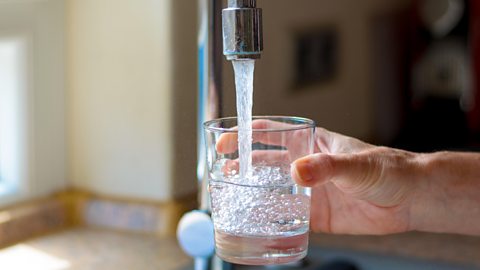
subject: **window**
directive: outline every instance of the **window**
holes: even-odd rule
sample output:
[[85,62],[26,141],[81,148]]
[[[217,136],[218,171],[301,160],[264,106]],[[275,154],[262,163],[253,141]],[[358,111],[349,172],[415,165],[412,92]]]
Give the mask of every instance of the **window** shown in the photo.
[[27,176],[27,138],[26,134],[27,120],[27,92],[29,79],[28,78],[28,41],[26,36],[16,35],[2,35],[0,32],[0,202],[12,201],[13,196],[18,197],[21,187]]

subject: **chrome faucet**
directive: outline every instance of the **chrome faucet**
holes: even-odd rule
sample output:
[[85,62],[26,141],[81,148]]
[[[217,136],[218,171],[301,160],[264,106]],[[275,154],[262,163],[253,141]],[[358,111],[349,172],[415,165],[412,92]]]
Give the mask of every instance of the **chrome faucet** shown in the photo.
[[222,0],[198,0],[199,12],[198,59],[198,94],[197,137],[197,175],[199,186],[199,209],[185,214],[182,218],[177,229],[177,237],[182,248],[191,256],[195,258],[194,270],[228,270],[234,268],[231,264],[224,262],[214,255],[213,224],[210,217],[210,205],[209,201],[205,146],[203,128],[203,122],[222,116],[221,98],[222,54],[221,46],[223,41],[223,53],[227,60],[259,59],[263,48],[262,19],[262,10],[256,7],[256,0],[228,0],[228,7],[222,10]]
[[258,59],[263,49],[262,16],[262,10],[256,7],[256,0],[228,0],[228,8],[222,10],[223,52],[227,59],[228,60],[251,59]]

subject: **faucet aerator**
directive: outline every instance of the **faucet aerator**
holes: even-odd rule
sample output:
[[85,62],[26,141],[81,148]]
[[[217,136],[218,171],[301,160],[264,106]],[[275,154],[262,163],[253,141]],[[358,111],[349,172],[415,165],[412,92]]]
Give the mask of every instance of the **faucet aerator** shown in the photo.
[[222,10],[223,44],[223,52],[227,60],[257,59],[260,58],[263,47],[262,13],[261,9],[256,7],[256,0],[229,0],[228,4],[229,4],[228,8]]

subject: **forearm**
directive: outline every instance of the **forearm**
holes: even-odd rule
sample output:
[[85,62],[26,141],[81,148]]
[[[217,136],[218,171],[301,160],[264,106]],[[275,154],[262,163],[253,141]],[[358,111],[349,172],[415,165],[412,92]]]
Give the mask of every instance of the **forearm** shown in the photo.
[[439,152],[430,154],[423,154],[419,156],[419,163],[421,175],[418,178],[418,185],[413,197],[410,214],[410,219],[411,229],[421,231],[480,235],[480,154],[471,153],[449,152]]

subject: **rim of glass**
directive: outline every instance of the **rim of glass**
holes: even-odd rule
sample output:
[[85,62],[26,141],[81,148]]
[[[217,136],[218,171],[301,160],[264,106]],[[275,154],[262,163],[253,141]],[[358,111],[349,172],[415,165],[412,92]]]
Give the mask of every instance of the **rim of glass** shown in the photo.
[[[298,121],[300,124],[292,124],[292,127],[284,128],[279,128],[257,129],[252,129],[252,132],[277,132],[292,131],[312,128],[316,127],[315,121],[307,118],[294,116],[253,116],[252,119],[257,120],[263,119],[276,121],[274,120],[278,119],[279,120],[283,119],[287,119],[291,121]],[[214,124],[219,123],[223,121],[229,121],[239,119],[235,116],[233,117],[226,117],[214,119],[207,121],[203,123],[204,128],[209,131],[224,132],[231,132],[235,133],[239,131],[232,127],[228,128],[218,127],[211,126]],[[280,120],[278,123],[282,123]]]

